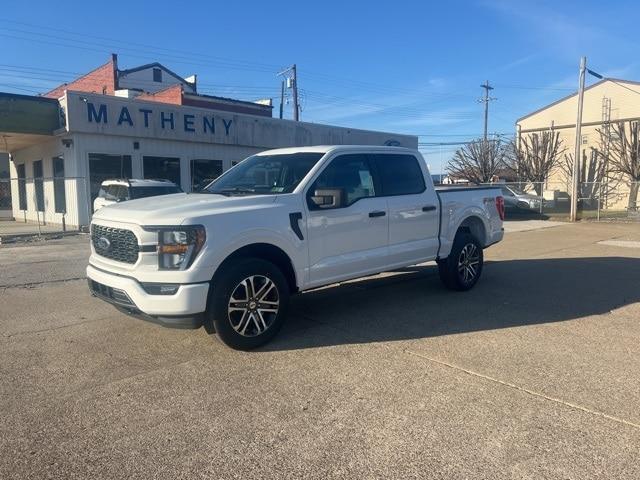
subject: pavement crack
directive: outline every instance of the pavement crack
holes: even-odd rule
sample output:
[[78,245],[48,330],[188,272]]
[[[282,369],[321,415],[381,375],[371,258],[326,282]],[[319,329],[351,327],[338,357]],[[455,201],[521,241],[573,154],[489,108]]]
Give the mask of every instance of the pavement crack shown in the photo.
[[42,285],[49,284],[58,283],[62,283],[80,280],[86,280],[86,276],[82,276],[80,277],[75,277],[53,280],[35,282],[31,282],[18,284],[12,284],[0,285],[0,289],[3,291],[7,289],[14,288],[23,288],[27,289]]
[[606,413],[602,412],[554,397],[499,379],[444,361],[433,358],[426,355],[408,350],[404,350],[405,353],[467,374],[479,378],[531,395],[552,402],[562,405],[566,407],[596,416],[627,426],[640,430],[640,424],[635,423]]
[[81,321],[58,326],[54,327],[36,330],[32,330],[12,333],[4,333],[1,335],[5,338],[9,338],[26,335],[33,334],[37,334],[45,332],[50,332],[62,329],[76,326],[80,325],[102,321],[105,319],[110,318],[109,316],[96,319],[89,319]]

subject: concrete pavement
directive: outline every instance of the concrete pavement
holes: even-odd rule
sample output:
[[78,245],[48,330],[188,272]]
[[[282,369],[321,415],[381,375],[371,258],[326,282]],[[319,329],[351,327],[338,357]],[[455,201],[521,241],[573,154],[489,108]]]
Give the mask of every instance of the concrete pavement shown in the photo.
[[508,233],[505,241],[485,251],[487,262],[481,282],[471,292],[457,293],[442,289],[434,266],[418,267],[309,292],[294,298],[291,318],[274,342],[257,352],[235,353],[202,331],[169,330],[124,316],[109,306],[89,296],[83,276],[88,250],[86,236],[47,242],[43,248],[30,245],[0,247],[0,412],[0,478],[405,478],[640,478],[640,250],[600,241],[640,241],[638,224],[582,224]]

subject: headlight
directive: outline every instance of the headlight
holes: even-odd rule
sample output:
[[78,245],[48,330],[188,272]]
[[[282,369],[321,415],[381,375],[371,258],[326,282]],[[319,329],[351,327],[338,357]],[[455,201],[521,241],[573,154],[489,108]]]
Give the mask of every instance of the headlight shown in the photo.
[[202,226],[187,226],[183,227],[160,227],[157,229],[158,233],[158,245],[157,249],[159,265],[159,269],[170,270],[183,270],[189,267],[193,262],[204,245],[206,238],[205,228]]

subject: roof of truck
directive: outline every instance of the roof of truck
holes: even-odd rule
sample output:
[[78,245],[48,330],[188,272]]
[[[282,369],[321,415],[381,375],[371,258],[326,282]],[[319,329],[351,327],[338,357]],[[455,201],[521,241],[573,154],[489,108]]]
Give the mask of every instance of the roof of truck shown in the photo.
[[360,151],[364,150],[371,151],[406,153],[408,152],[415,153],[416,150],[404,147],[365,145],[319,145],[317,146],[293,147],[268,150],[259,153],[256,155],[272,155],[287,154],[303,152],[327,153],[331,151],[343,151],[347,152],[352,151]]

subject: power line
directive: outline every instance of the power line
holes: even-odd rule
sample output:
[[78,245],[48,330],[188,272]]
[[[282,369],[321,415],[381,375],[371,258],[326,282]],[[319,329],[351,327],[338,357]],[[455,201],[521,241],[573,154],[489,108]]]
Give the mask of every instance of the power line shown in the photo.
[[[366,102],[356,99],[344,97],[337,97],[332,95],[314,91],[308,97],[323,104],[333,104],[338,103],[342,105],[347,104],[375,109],[377,115],[392,115],[399,118],[413,118],[420,117],[429,118],[433,117],[442,118],[466,119],[471,117],[469,113],[451,113],[447,114],[437,113],[430,114],[421,108],[405,105],[391,105]],[[220,85],[199,82],[199,91],[203,93],[210,93],[220,95],[246,95],[257,96],[265,94],[272,97],[277,95],[277,89],[265,90],[269,87]],[[50,75],[45,72],[54,72],[54,69],[39,69],[41,72],[24,74],[15,75],[17,68],[0,68],[0,72],[4,71],[11,73],[10,77],[22,80],[35,80],[41,82],[51,82],[53,85],[70,82],[74,79],[55,74]],[[34,87],[42,88],[42,92],[52,88],[51,84],[46,85],[42,83]],[[139,83],[156,86],[156,82],[142,81]],[[31,67],[19,66],[20,71],[28,71]],[[218,87],[220,89],[203,88],[206,84]]]
[[[125,54],[135,58],[145,58],[149,55],[170,59],[175,63],[190,65],[210,67],[212,64],[238,70],[251,70],[268,73],[275,72],[279,66],[272,64],[227,58],[196,53],[186,54],[182,51],[106,37],[93,35],[89,33],[78,33],[63,29],[0,18],[0,22],[22,25],[39,31],[19,29],[7,27],[2,30],[16,33],[56,40],[57,42],[40,38],[27,38],[0,32],[0,36],[39,43],[106,53],[116,50],[131,52]],[[389,93],[415,95],[420,92],[407,90],[403,91],[395,87],[386,87],[358,80],[348,79],[322,73],[304,70],[305,76],[313,78],[322,78],[324,83],[339,83],[356,85],[361,90]],[[435,97],[447,98],[449,94],[430,94]],[[64,35],[57,35],[41,32],[41,30],[60,33]],[[193,60],[207,60],[206,64]],[[141,57],[139,53],[143,53],[146,57]]]
[[495,88],[506,89],[513,89],[534,90],[538,90],[559,91],[573,91],[573,88],[552,87],[536,86],[512,85],[497,84]]
[[334,103],[341,104],[347,101],[353,105],[375,109],[384,110],[401,110],[404,112],[411,112],[417,115],[428,117],[449,118],[471,118],[472,112],[447,112],[449,113],[436,112],[429,114],[423,107],[419,107],[417,102],[410,104],[393,105],[376,103],[364,101],[357,99],[337,96],[309,90],[305,89],[304,91],[310,98],[329,103]]
[[[413,134],[419,137],[478,137],[482,136],[482,133],[475,133],[471,134]],[[513,133],[497,132],[493,132],[493,135],[514,135]]]
[[[130,50],[129,46],[135,46],[140,47],[146,51],[160,51],[167,52],[171,56],[175,55],[180,58],[197,58],[209,60],[213,60],[229,64],[242,65],[246,67],[258,67],[272,71],[278,68],[277,65],[251,61],[233,59],[206,54],[192,53],[186,53],[183,51],[152,45],[121,40],[113,38],[94,35],[86,32],[80,33],[63,29],[6,19],[0,18],[0,22],[21,25],[41,30],[46,30],[61,33],[81,38],[78,40],[71,38],[26,30],[5,27],[4,30],[27,34],[43,36],[56,39],[70,41],[78,41],[104,46],[104,43],[88,42],[85,40],[88,38],[109,42],[112,44],[124,44]],[[135,51],[141,51],[139,48]]]
[[39,93],[37,90],[25,88],[22,86],[17,85],[13,84],[8,84],[2,83],[0,86],[6,87],[31,93]]
[[605,79],[610,81],[615,84],[632,92],[638,94],[640,94],[640,91],[635,90],[611,78],[606,78],[605,76]]
[[[48,39],[32,38],[18,36],[0,32],[0,36],[19,40],[44,44],[48,46],[53,45],[90,51],[106,54],[114,50],[124,51],[129,57],[147,59],[149,55],[165,58],[174,63],[203,67],[210,67],[212,63],[229,69],[242,70],[250,70],[268,73],[274,71],[270,69],[254,67],[222,61],[216,60],[208,60],[207,63],[192,60],[187,57],[181,56],[162,54],[160,55],[156,52],[147,52],[132,48],[110,45],[102,45],[95,42],[80,42],[83,44],[73,44],[78,40],[57,37],[66,44],[59,41],[53,41]],[[56,37],[49,35],[44,35],[50,37]]]

